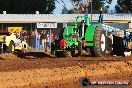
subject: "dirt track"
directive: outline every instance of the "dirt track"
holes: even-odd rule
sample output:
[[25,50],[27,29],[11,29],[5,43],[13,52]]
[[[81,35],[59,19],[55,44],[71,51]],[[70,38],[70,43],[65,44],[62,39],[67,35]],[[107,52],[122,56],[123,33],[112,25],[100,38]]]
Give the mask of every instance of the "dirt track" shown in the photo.
[[[91,69],[89,74],[90,78],[95,80],[102,79],[102,80],[107,79],[114,79],[119,80],[117,79],[128,80],[132,81],[132,56],[126,57],[113,57],[108,55],[103,58],[87,57],[75,57],[71,59],[69,58],[58,58],[60,59],[54,58],[44,57],[40,57],[36,59],[30,59],[18,58],[14,55],[7,55],[9,54],[1,56],[0,57],[2,60],[1,59],[0,62],[0,88],[69,88],[84,88],[80,85],[79,81],[82,76],[81,72],[82,68],[79,65],[79,63],[87,67],[84,69],[88,72],[90,68]],[[112,88],[109,86],[90,86],[90,88]],[[111,87],[120,88],[132,88],[131,84],[127,86],[113,86]],[[2,59],[7,59],[5,60]]]

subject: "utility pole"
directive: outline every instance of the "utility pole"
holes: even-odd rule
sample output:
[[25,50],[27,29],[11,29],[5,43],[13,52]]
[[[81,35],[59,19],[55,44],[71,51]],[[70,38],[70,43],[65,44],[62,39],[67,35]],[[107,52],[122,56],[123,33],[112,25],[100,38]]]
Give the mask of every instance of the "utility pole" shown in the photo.
[[91,10],[91,22],[92,20],[92,14],[93,16],[92,11],[92,0],[83,0],[83,6],[85,9],[85,16],[88,16],[88,10],[89,4],[91,4],[91,8],[90,6]]
[[91,23],[92,21],[92,14],[93,16],[92,9],[92,0],[89,0],[90,3],[91,1]]

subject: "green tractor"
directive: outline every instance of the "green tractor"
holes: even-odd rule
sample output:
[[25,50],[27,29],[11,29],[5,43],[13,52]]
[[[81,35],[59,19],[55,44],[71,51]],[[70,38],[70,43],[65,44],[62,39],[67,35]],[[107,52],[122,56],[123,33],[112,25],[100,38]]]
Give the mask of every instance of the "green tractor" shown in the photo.
[[[106,37],[105,32],[102,28],[101,26],[102,26],[101,22],[92,22],[90,21],[90,17],[88,16],[78,16],[77,15],[76,20],[73,26],[64,26],[66,27],[62,30],[61,31],[57,40],[54,41],[51,45],[52,48],[51,49],[52,54],[54,51],[55,56],[58,57],[70,57],[74,56],[76,50],[77,52],[78,50],[78,55],[81,55],[82,54],[82,50],[90,51],[90,55],[95,57],[99,57],[103,56],[106,50]],[[78,22],[79,19],[81,19],[81,21],[82,22]],[[85,19],[86,20],[82,20],[84,17]]]

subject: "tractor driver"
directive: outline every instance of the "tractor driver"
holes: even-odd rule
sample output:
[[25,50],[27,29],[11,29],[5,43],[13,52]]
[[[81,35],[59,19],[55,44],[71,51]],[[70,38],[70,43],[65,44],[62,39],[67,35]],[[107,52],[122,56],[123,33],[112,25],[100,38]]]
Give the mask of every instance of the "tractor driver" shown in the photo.
[[83,37],[82,36],[83,28],[82,29],[83,25],[84,23],[84,35],[85,37],[86,30],[88,26],[87,25],[85,21],[83,20],[82,20],[80,25],[79,28],[79,36]]

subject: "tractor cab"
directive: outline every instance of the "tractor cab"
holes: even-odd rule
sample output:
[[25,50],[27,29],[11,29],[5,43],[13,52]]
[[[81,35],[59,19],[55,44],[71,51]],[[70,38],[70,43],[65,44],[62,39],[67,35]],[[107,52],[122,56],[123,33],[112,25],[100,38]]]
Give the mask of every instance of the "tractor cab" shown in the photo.
[[79,36],[81,37],[85,36],[86,30],[88,26],[84,20],[82,20],[80,25],[79,26],[78,31],[79,29]]
[[90,23],[90,18],[87,16],[77,16],[76,19],[75,25],[77,25],[78,33],[79,33],[79,37],[82,38],[85,36],[86,31],[88,27],[88,26],[92,25]]

